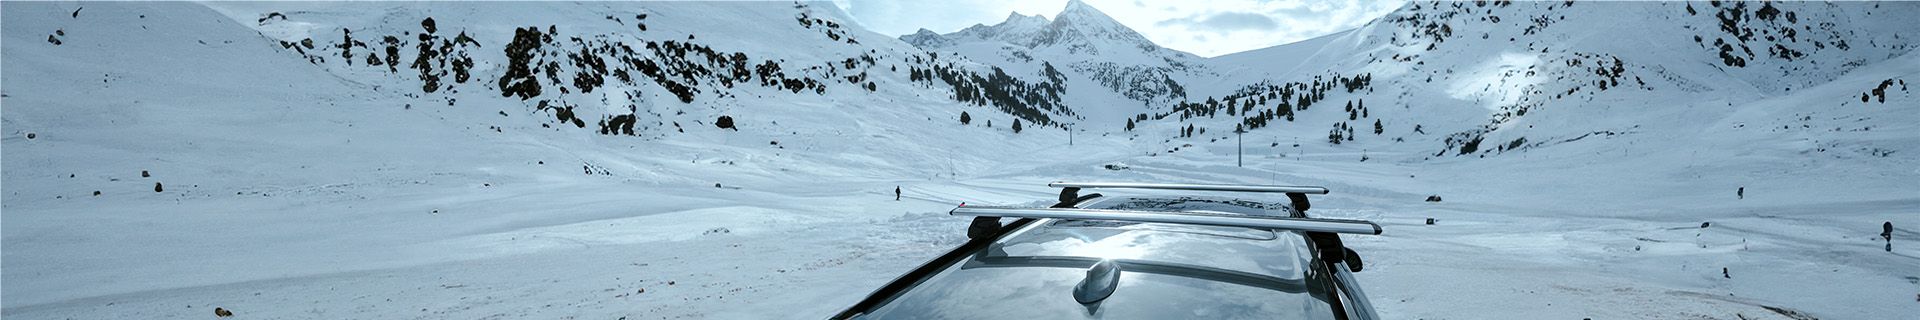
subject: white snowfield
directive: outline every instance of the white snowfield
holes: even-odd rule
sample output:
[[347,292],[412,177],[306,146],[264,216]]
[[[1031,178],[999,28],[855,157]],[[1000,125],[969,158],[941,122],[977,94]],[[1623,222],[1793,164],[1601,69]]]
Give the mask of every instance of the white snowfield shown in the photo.
[[[1434,3],[1417,3],[1359,29],[1285,46],[1195,61],[1216,79],[1183,74],[1189,102],[1224,96],[1257,81],[1311,81],[1315,75],[1371,73],[1375,83],[1360,92],[1335,91],[1308,111],[1244,135],[1244,166],[1238,166],[1232,115],[1144,121],[1132,132],[1110,117],[1169,110],[1166,105],[1142,106],[1084,77],[1069,80],[1072,132],[1040,125],[1009,131],[1014,117],[993,107],[955,102],[946,83],[910,81],[908,58],[926,53],[905,42],[861,29],[828,3],[756,2],[588,3],[7,3],[0,12],[0,316],[9,319],[205,319],[222,307],[238,319],[802,319],[830,317],[888,281],[964,241],[967,219],[944,214],[956,204],[1043,205],[1056,196],[1047,181],[1076,180],[1317,185],[1333,191],[1314,198],[1313,215],[1376,221],[1384,235],[1344,237],[1367,261],[1358,276],[1383,318],[1395,319],[1911,319],[1920,314],[1920,118],[1920,100],[1906,83],[1920,79],[1918,3],[1784,3],[1800,22],[1769,21],[1745,67],[1728,67],[1710,46],[1723,34],[1713,15],[1735,3],[1524,3],[1452,17],[1451,38],[1435,45],[1390,19],[1432,13]],[[560,93],[582,68],[567,65],[538,98],[501,97],[500,82],[516,27],[551,27],[567,38],[689,42],[782,63],[789,74],[823,79],[825,93],[703,81],[693,103],[683,103],[656,82],[607,80],[597,91]],[[412,44],[430,16],[442,38],[471,35],[472,79],[424,93],[418,70],[363,64],[387,34]],[[1593,89],[1595,55],[1620,58],[1627,70],[1612,90]],[[627,111],[640,116],[635,135],[599,135],[592,121]],[[989,44],[962,42],[961,66],[1001,66]],[[1443,140],[1457,132],[1479,132],[1487,143],[1466,156]],[[826,66],[865,54],[876,57],[859,81],[842,81],[856,71]],[[561,123],[541,99],[575,106],[586,125]],[[339,62],[343,27],[370,45]],[[1332,145],[1327,128],[1350,121],[1357,139]],[[1039,62],[1007,64],[1008,73],[1036,82]],[[1769,56],[1764,41],[1805,52],[1793,61]],[[1362,99],[1372,114],[1352,121],[1339,104]],[[801,27],[799,15],[837,21],[844,28]],[[1486,128],[1492,118],[1518,104],[1532,111]],[[1879,234],[1884,221],[1895,225],[1890,253]],[[1781,26],[1804,28],[1792,42],[1775,33]],[[398,59],[409,66],[418,50],[405,44]],[[1193,137],[1176,137],[1189,124],[1210,129]],[[720,115],[732,116],[737,131],[713,125]],[[1535,17],[1552,24],[1529,33]],[[1504,23],[1480,20],[1498,11]],[[1823,43],[1847,40],[1846,51]]]

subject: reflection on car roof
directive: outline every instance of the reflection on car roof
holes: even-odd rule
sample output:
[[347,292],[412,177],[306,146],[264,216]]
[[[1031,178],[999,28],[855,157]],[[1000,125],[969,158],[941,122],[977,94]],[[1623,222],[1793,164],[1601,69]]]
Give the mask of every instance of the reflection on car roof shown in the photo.
[[[1085,220],[1053,220],[1012,233],[972,254],[957,265],[949,266],[868,315],[884,319],[892,315],[910,318],[1027,318],[1050,319],[1091,318],[1271,318],[1277,315],[1296,315],[1301,319],[1332,319],[1326,289],[1309,283],[1323,283],[1327,276],[1310,268],[1313,257],[1302,234],[1259,229]],[[1143,197],[1116,197],[1085,204],[1084,208],[1169,211],[1207,211],[1215,213],[1286,216],[1289,211],[1282,205],[1238,200],[1196,197],[1159,198]],[[1087,275],[1086,269],[1104,259],[1116,261],[1122,271],[1118,287],[1110,297],[1098,303],[1082,305],[1070,293]]]

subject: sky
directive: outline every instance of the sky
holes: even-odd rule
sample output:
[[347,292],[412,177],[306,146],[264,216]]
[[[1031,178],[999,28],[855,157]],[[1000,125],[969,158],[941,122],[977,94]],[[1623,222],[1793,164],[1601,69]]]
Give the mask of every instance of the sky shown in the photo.
[[[1405,1],[1396,0],[1082,0],[1088,4],[1135,30],[1161,46],[1209,57],[1291,43],[1356,27],[1400,7]],[[1040,14],[1051,18],[1065,7],[1068,0],[832,0],[868,30],[892,36],[911,34],[922,28],[941,33],[953,32],[975,24],[998,24],[1015,12],[1025,15]]]

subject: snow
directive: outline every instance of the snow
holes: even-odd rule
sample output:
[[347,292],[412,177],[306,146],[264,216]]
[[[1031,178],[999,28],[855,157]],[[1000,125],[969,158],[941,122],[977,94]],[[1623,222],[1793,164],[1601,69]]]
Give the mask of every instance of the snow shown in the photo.
[[[957,204],[1037,204],[1054,198],[1050,180],[1100,180],[1321,185],[1333,193],[1314,199],[1313,215],[1377,221],[1386,234],[1345,238],[1368,265],[1358,276],[1383,317],[1394,319],[1677,318],[1750,319],[1904,319],[1920,311],[1920,156],[1920,101],[1900,84],[1881,102],[1860,103],[1859,95],[1887,79],[1920,80],[1920,55],[1911,51],[1913,3],[1788,4],[1806,20],[1833,22],[1856,45],[1791,62],[1757,59],[1747,68],[1728,68],[1683,31],[1640,41],[1602,41],[1608,35],[1687,25],[1717,33],[1711,14],[1675,17],[1681,3],[1576,4],[1568,18],[1533,36],[1512,31],[1527,16],[1507,16],[1504,28],[1463,24],[1433,53],[1387,21],[1297,44],[1196,61],[1209,71],[1175,74],[1197,102],[1261,80],[1300,81],[1322,74],[1372,72],[1379,81],[1367,93],[1337,93],[1293,121],[1245,134],[1246,167],[1237,167],[1233,118],[1151,121],[1128,133],[1112,118],[1165,109],[1127,99],[1072,70],[1067,100],[1085,115],[1072,134],[1056,129],[1007,130],[1011,115],[951,101],[949,88],[908,82],[904,72],[883,72],[921,49],[870,31],[851,30],[855,46],[792,23],[797,12],[850,22],[829,4],[756,3],[40,3],[5,3],[0,54],[0,147],[0,316],[11,319],[201,319],[218,306],[245,318],[818,318],[838,312],[889,280],[962,242],[966,220],[943,214]],[[597,117],[622,107],[614,93],[637,89],[650,126],[639,136],[611,136],[555,123],[553,117],[491,87],[505,67],[500,51],[515,27],[557,25],[563,34],[681,40],[802,66],[876,53],[875,93],[834,82],[824,95],[745,85],[683,105],[653,84],[610,84],[595,93],[547,94]],[[336,41],[343,26],[360,38],[414,31],[431,15],[445,35],[465,31],[478,40],[474,81],[426,95],[414,75],[356,64],[312,63],[279,41]],[[1565,67],[1575,52],[1614,54],[1647,84],[1556,99],[1487,133],[1487,146],[1527,137],[1524,149],[1434,157],[1444,135],[1477,128],[1532,89],[1560,92],[1581,69]],[[1337,146],[1325,142],[1326,124],[1347,119],[1334,105],[1361,98],[1388,130]],[[969,61],[1035,80],[1039,64],[1002,61],[1003,45],[955,43]],[[1172,138],[1188,123],[1214,129],[1194,138]],[[1897,227],[1891,253],[1877,235],[1888,220]],[[1416,52],[1424,66],[1386,61],[1395,54]],[[711,126],[717,115],[733,115],[740,131]],[[1165,61],[1107,57],[1128,65],[1166,65]],[[1531,15],[1555,3],[1516,3]],[[258,22],[266,12],[285,12],[287,20]],[[1040,61],[1074,61],[1033,49]],[[1648,17],[1645,24],[1617,24],[1618,17]],[[961,109],[972,114],[972,126],[956,123]],[[649,31],[631,33],[642,12]]]

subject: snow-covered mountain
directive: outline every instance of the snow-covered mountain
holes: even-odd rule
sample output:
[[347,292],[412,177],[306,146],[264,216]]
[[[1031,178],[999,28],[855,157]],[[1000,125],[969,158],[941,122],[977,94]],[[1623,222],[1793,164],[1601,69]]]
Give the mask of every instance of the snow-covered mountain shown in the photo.
[[1025,16],[1014,12],[1003,22],[991,26],[978,24],[949,34],[938,34],[928,30],[901,36],[901,40],[930,52],[950,52],[1007,69],[1018,75],[1042,75],[1049,70],[1058,70],[1066,76],[1065,100],[1088,119],[1085,124],[1118,121],[1152,110],[1164,110],[1171,102],[1186,99],[1186,87],[1181,83],[1213,75],[1203,59],[1188,53],[1161,47],[1090,5],[1078,0],[1072,0],[1051,21],[1040,15]]
[[[1914,208],[1920,204],[1920,104],[1906,82],[1920,78],[1920,55],[1913,51],[1920,2],[1417,2],[1353,30],[1275,47],[1205,59],[1158,46],[1078,0],[1051,18],[1014,14],[1001,24],[891,37],[863,30],[833,5],[821,2],[33,2],[0,4],[0,174],[0,318],[202,319],[216,307],[259,318],[786,318],[830,315],[888,279],[965,240],[965,221],[943,214],[958,203],[1025,204],[1053,198],[1049,180],[1105,180],[1324,185],[1335,192],[1314,202],[1318,215],[1379,221],[1387,234],[1346,240],[1369,260],[1360,280],[1387,318],[1539,318],[1898,319],[1916,313]],[[1887,220],[1899,227],[1890,243],[1877,236]]]
[[997,41],[1029,47],[1029,43],[1036,39],[1041,31],[1050,27],[1052,22],[1042,15],[1025,16],[1016,12],[1010,14],[1005,22],[991,26],[981,24],[980,23],[945,36],[923,28],[913,34],[903,35],[900,39],[917,47],[934,49],[952,46],[958,42]]
[[[1012,78],[995,78],[989,68],[954,56],[943,60],[879,35],[842,24],[849,20],[833,6],[764,3],[715,5],[717,11],[762,10],[741,18],[782,22],[739,27],[712,21],[681,21],[670,15],[663,22],[646,10],[598,10],[596,19],[568,24],[565,30],[546,17],[471,22],[460,16],[435,20],[432,6],[395,8],[413,20],[390,15],[374,21],[316,23],[271,9],[285,5],[223,5],[223,12],[239,22],[255,21],[255,28],[277,39],[282,48],[306,57],[310,61],[354,81],[399,82],[423,88],[416,95],[439,98],[452,105],[472,72],[479,90],[520,98],[537,112],[546,112],[557,122],[606,133],[644,136],[681,130],[679,121],[672,119],[692,112],[692,117],[715,118],[747,95],[758,97],[789,96],[844,102],[843,96],[882,97],[897,94],[937,97],[934,90],[947,91],[949,101],[990,107],[1033,124],[1052,125],[1052,118],[1074,115],[1053,96],[1023,94],[1047,86]],[[945,77],[914,77],[937,66]],[[957,118],[964,108],[952,107],[946,118]],[[968,91],[932,87],[935,82]],[[994,111],[974,110],[986,120]],[[699,39],[701,30],[720,35]],[[435,33],[436,23],[448,32]],[[709,12],[690,12],[688,18]]]
[[[1359,148],[1408,152],[1401,160],[1472,154],[1489,156],[1517,149],[1548,147],[1595,136],[1688,126],[1681,123],[1653,126],[1675,118],[1666,113],[1681,108],[1725,107],[1778,98],[1812,95],[1803,90],[1831,83],[1844,74],[1896,59],[1912,51],[1920,26],[1903,20],[1920,9],[1907,3],[1858,3],[1682,2],[1650,4],[1492,1],[1488,2],[1415,2],[1357,29],[1288,45],[1216,57],[1208,61],[1227,75],[1189,88],[1215,88],[1194,96],[1158,118],[1180,122],[1157,130],[1212,129],[1216,138],[1238,127],[1278,130],[1282,136],[1312,136],[1316,130],[1322,143],[1359,144]],[[1854,92],[1834,92],[1815,98],[1829,103],[1804,106],[1804,112],[1860,115],[1855,110],[1834,109],[1861,103],[1858,95],[1878,88],[1879,79]],[[1341,104],[1341,109],[1310,107]],[[1903,120],[1879,118],[1889,125]],[[1629,24],[1619,17],[1637,17]]]

